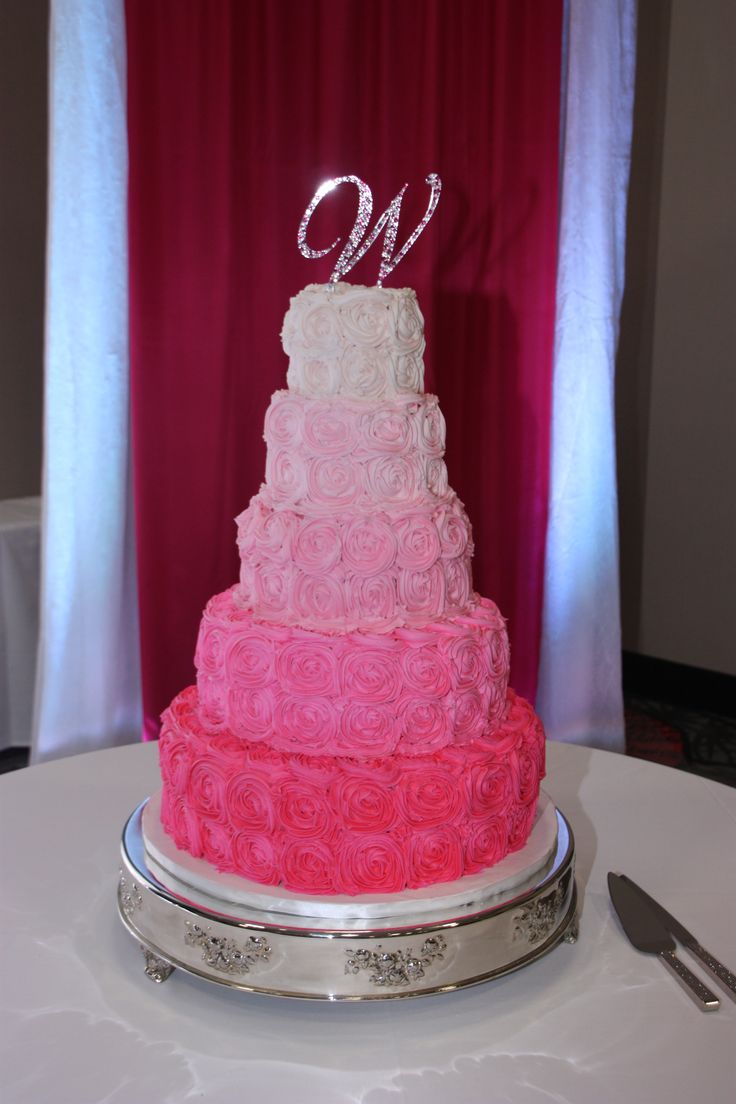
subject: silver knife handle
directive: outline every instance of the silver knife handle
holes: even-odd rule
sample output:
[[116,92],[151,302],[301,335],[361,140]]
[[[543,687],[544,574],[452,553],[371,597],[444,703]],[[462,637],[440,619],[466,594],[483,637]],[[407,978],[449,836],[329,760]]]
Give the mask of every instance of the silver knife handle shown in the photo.
[[706,1011],[718,1009],[720,1003],[719,999],[697,976],[692,973],[673,951],[660,951],[659,956],[663,963],[672,971],[688,990],[702,1010]]
[[732,993],[736,995],[736,975],[732,972],[709,952],[699,944],[693,944],[689,949],[700,958],[703,963]]

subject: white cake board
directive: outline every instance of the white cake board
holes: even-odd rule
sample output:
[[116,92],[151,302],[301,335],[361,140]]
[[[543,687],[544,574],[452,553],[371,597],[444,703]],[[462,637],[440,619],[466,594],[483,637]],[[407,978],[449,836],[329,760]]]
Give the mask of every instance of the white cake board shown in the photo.
[[180,850],[160,823],[160,793],[151,798],[143,810],[142,831],[148,868],[167,889],[186,900],[201,900],[203,894],[222,911],[234,911],[229,906],[237,906],[238,914],[244,909],[290,917],[293,926],[296,918],[308,918],[311,926],[315,918],[342,924],[388,918],[397,923],[404,917],[417,918],[429,913],[436,914],[474,907],[481,908],[527,884],[550,862],[557,846],[557,819],[555,807],[548,795],[541,791],[535,822],[525,846],[488,870],[452,881],[395,894],[371,893],[358,896],[296,894],[281,887],[256,883],[233,874],[220,873],[208,862]]

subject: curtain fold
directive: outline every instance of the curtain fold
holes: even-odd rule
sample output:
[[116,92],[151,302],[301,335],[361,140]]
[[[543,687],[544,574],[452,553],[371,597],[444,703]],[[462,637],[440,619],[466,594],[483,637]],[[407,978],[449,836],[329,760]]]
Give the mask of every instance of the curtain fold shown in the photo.
[[570,0],[563,114],[562,181],[553,392],[550,502],[546,546],[543,628],[537,705],[550,738],[623,751],[624,735],[621,670],[614,392],[614,366],[624,274],[625,222],[629,172],[635,64],[636,0],[610,0],[606,3]]
[[[145,733],[155,736],[160,712],[193,677],[193,655],[201,610],[210,596],[237,581],[234,518],[258,489],[264,473],[263,419],[272,391],[284,386],[287,365],[278,337],[289,297],[309,282],[326,282],[335,260],[307,261],[296,250],[296,227],[309,200],[323,178],[351,173],[369,182],[379,214],[407,180],[398,241],[403,242],[427,207],[426,173],[436,170],[445,186],[432,223],[389,282],[416,288],[427,322],[427,386],[438,394],[447,420],[449,480],[466,504],[475,531],[477,589],[495,599],[509,621],[514,684],[533,698],[537,674],[547,502],[556,242],[561,2],[465,0],[460,6],[440,0],[284,3],[126,0],[129,86],[131,379]],[[310,231],[316,241],[331,240],[353,223],[355,199],[346,192],[321,207]],[[356,283],[375,284],[379,259],[372,249],[349,276]]]
[[125,96],[126,73],[125,30],[122,0],[55,0],[50,7],[49,215],[47,249],[41,613],[32,749],[33,762],[133,740],[140,734],[140,683],[131,501],[129,476]]

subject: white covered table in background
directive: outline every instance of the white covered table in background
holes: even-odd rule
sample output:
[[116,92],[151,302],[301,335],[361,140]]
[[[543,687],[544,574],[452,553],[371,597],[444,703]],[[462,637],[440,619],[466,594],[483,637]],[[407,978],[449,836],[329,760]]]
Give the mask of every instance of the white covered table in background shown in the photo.
[[736,1083],[736,1004],[712,982],[722,999],[721,1010],[704,1015],[656,959],[635,952],[622,935],[610,907],[605,878],[609,868],[626,872],[665,904],[728,966],[736,965],[736,790],[652,764],[600,751],[550,744],[546,790],[569,819],[576,835],[579,888],[582,900],[580,937],[527,967],[488,984],[446,995],[352,1005],[303,1002],[243,994],[198,980],[178,970],[160,987],[145,978],[139,950],[120,924],[115,901],[120,833],[130,811],[158,786],[156,745],[139,745],[88,754],[35,767],[0,778],[3,860],[0,1062],[0,1099],[16,1104],[154,1101],[158,1104],[267,1100],[272,1104],[494,1104],[503,1100],[519,1104],[660,1104],[731,1101]]
[[36,497],[0,500],[0,749],[30,746],[39,617],[41,499]]

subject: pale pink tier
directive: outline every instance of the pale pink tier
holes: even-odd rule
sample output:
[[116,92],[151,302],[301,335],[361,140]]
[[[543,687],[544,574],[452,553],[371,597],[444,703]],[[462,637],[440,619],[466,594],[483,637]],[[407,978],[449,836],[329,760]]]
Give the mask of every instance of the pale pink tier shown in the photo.
[[419,756],[360,759],[314,756],[278,751],[272,746],[239,738],[227,729],[214,735],[201,725],[196,687],[191,687],[177,697],[164,715],[159,756],[163,781],[161,824],[181,849],[209,861],[214,867],[252,880],[310,894],[357,894],[376,891],[393,892],[446,882],[491,866],[524,844],[532,827],[544,764],[544,733],[531,707],[510,690],[504,719],[491,736]]
[[390,755],[397,751],[410,758],[451,745],[463,746],[494,731],[505,709],[509,662],[507,632],[496,606],[482,598],[465,615],[439,620],[419,630],[401,628],[385,634],[352,633],[330,634],[255,621],[252,613],[234,604],[234,588],[211,599],[203,615],[195,657],[201,723],[208,732],[227,730],[253,743],[265,742],[278,751],[335,756]]
[[421,625],[441,615],[450,616],[462,612],[472,600],[471,558],[473,550],[470,526],[462,504],[455,498],[427,510],[407,510],[398,516],[380,510],[366,515],[353,510],[327,517],[309,517],[292,509],[270,506],[258,494],[237,520],[241,567],[236,602],[262,620],[326,631],[361,629],[384,632],[400,625]]
[[355,514],[378,509],[392,511],[435,506],[451,497],[444,460],[445,423],[435,395],[412,395],[372,404],[340,397],[327,400],[312,399],[281,391],[274,394],[265,419],[264,437],[267,445],[266,482],[261,494],[270,504],[286,506],[313,516],[352,510]]

